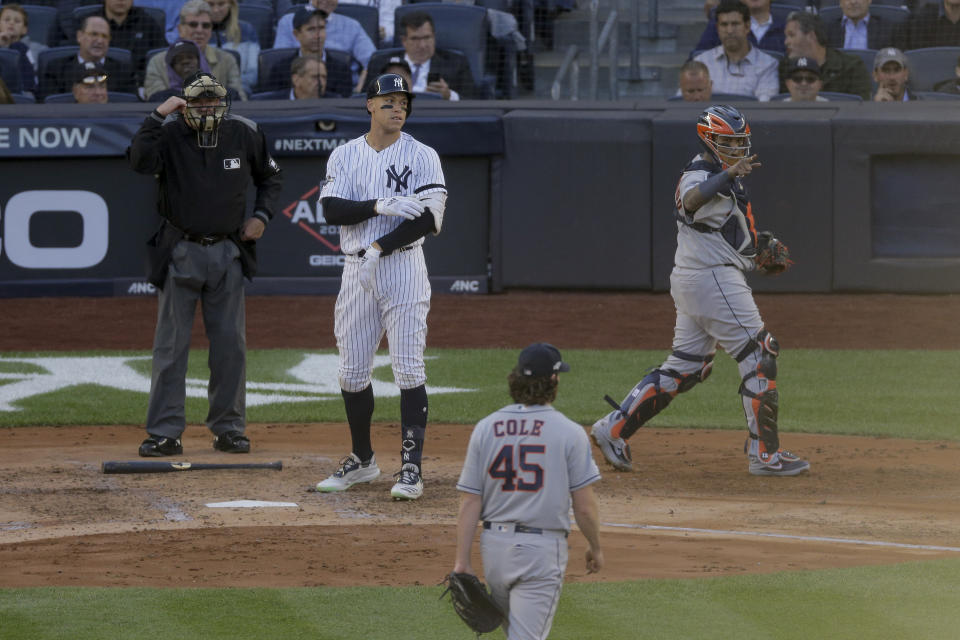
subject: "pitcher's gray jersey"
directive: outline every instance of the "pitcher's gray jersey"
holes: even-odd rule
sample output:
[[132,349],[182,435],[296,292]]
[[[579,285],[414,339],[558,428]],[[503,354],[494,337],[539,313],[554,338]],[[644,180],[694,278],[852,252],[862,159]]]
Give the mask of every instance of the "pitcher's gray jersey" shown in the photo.
[[505,407],[481,420],[475,427],[470,439],[464,465],[457,486],[457,490],[482,495],[481,519],[486,521],[511,522],[544,529],[570,531],[570,494],[600,479],[599,471],[592,457],[589,440],[583,428],[550,406],[513,404]]
[[[423,195],[435,192],[446,192],[444,177],[438,156],[435,150],[421,143],[406,133],[401,133],[400,138],[388,147],[378,152],[367,143],[364,135],[336,148],[328,159],[325,181],[319,198],[334,197],[357,201],[364,201],[396,196]],[[403,217],[378,215],[358,224],[341,226],[341,249],[346,254],[355,254],[403,223]],[[423,243],[422,237],[410,246],[417,246]]]
[[751,207],[746,192],[739,179],[735,180],[730,190],[719,193],[692,214],[686,212],[683,206],[683,196],[691,189],[711,177],[711,172],[720,170],[718,166],[709,164],[699,155],[685,167],[676,190],[677,221],[678,231],[675,267],[700,269],[726,265],[735,266],[745,271],[753,270],[756,238]]

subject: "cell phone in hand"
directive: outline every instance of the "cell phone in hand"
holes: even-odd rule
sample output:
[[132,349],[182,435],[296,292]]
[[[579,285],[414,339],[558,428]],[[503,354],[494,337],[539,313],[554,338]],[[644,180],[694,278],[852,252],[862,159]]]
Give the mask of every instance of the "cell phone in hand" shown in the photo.
[[440,73],[431,71],[427,76],[427,84],[439,81],[441,78]]

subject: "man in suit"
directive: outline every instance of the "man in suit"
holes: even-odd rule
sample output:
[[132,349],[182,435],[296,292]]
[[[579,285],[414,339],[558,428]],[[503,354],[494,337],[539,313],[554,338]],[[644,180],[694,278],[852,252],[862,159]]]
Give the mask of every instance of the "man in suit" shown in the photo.
[[261,78],[261,89],[267,91],[288,90],[292,87],[289,64],[297,57],[313,56],[319,58],[324,64],[327,78],[325,84],[327,97],[350,97],[353,93],[353,84],[350,67],[347,63],[333,55],[326,48],[326,27],[328,16],[324,11],[302,7],[295,12],[292,23],[294,36],[299,45],[299,50],[291,54],[289,60],[279,61],[274,67],[273,77]]
[[439,93],[444,100],[474,99],[476,93],[473,76],[466,58],[453,52],[436,49],[435,24],[427,12],[416,11],[405,15],[398,28],[405,52],[404,59],[410,65],[412,72],[412,82],[411,87],[414,93],[422,92]]
[[[749,8],[750,18],[748,37],[751,46],[759,49],[776,51],[781,53],[785,53],[784,34],[784,22],[773,17],[770,10],[771,0],[741,0]],[[705,50],[713,48],[721,44],[721,40],[716,25],[716,17],[714,13],[709,17],[709,21],[697,45],[694,50]]]
[[885,22],[881,16],[870,15],[869,10],[872,0],[840,0],[842,15],[837,19],[824,24],[827,36],[828,46],[839,49],[878,49],[890,46],[894,43],[896,25]]
[[158,24],[142,7],[133,7],[133,0],[104,0],[102,9],[97,13],[108,20],[113,46],[126,49],[131,51],[134,70],[138,85],[142,86],[145,72],[147,52],[168,46],[162,25]]
[[55,59],[47,66],[42,79],[38,98],[42,99],[48,95],[59,93],[70,93],[73,87],[74,71],[78,64],[93,62],[99,64],[106,70],[108,77],[108,90],[113,91],[131,93],[137,93],[131,67],[106,56],[109,47],[111,36],[109,24],[103,17],[94,15],[84,18],[76,35],[79,48],[76,56]]
[[870,99],[871,81],[863,62],[859,57],[839,51],[827,45],[826,31],[817,15],[798,10],[788,16],[785,29],[785,42],[788,58],[780,62],[781,92],[786,92],[786,76],[790,64],[789,59],[804,57],[814,60],[818,66],[823,84],[822,91],[855,94],[866,100]]
[[308,54],[294,57],[290,65],[290,80],[291,88],[259,93],[253,97],[257,100],[297,100],[328,97],[326,93],[327,73],[326,66],[319,56]]

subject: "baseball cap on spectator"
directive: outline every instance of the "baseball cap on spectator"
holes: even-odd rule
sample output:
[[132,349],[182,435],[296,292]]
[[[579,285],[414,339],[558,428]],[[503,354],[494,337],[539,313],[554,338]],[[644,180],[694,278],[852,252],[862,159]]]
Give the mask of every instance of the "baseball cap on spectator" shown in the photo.
[[72,75],[72,80],[73,84],[83,83],[88,84],[93,84],[106,81],[108,76],[104,67],[99,63],[87,61],[85,62],[78,62],[74,67]]
[[200,54],[199,49],[194,42],[187,40],[178,40],[168,48],[165,58],[167,65],[172,65],[174,58],[183,53],[189,53],[200,59]]
[[893,47],[888,47],[879,50],[875,56],[873,66],[874,70],[878,69],[888,62],[893,61],[897,62],[902,67],[906,68],[908,64],[907,58],[903,52],[897,48]]
[[391,56],[387,62],[382,65],[379,75],[383,75],[386,69],[392,66],[398,66],[405,70],[412,77],[412,70],[404,58],[400,56]]
[[789,58],[786,71],[786,76],[788,77],[792,76],[795,72],[802,71],[811,72],[819,77],[821,74],[819,65],[814,58],[807,57],[800,57],[796,58]]
[[570,370],[569,364],[563,362],[560,353],[557,348],[548,343],[534,343],[525,348],[520,354],[518,361],[518,366],[524,376],[546,377],[558,372],[566,372]]
[[307,4],[299,8],[294,14],[292,23],[295,30],[299,30],[302,26],[308,22],[315,12],[317,13],[326,19],[328,16],[327,12],[320,9],[315,9],[311,4],[307,3]]

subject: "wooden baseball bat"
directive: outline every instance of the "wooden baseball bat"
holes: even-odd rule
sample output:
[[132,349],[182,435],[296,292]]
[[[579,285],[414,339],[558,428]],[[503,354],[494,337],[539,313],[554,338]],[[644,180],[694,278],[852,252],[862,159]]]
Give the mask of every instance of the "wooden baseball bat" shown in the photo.
[[165,473],[170,472],[200,470],[246,469],[261,469],[282,470],[282,461],[259,463],[200,463],[165,461],[137,461],[103,461],[102,466],[102,473],[107,474]]

